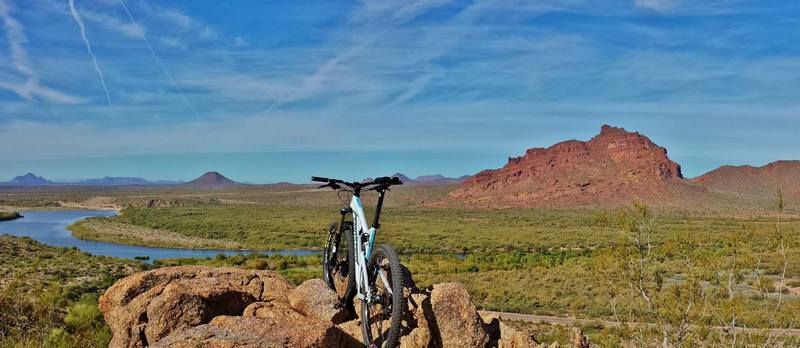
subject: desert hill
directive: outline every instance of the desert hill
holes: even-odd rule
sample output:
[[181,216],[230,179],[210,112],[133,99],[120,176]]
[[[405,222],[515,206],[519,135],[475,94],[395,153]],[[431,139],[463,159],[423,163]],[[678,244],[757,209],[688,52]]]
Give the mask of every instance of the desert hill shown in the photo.
[[693,197],[707,190],[703,187],[684,180],[680,166],[669,158],[666,149],[654,143],[646,136],[620,128],[604,125],[597,136],[587,141],[571,140],[562,142],[547,148],[535,148],[527,150],[523,156],[509,159],[503,168],[483,171],[469,178],[457,189],[450,196],[459,200],[484,203],[497,206],[603,206],[627,204],[634,198],[669,206],[684,197]]
[[4,184],[25,186],[42,185],[50,185],[55,183],[42,177],[29,172],[24,175],[15,177],[6,183]]
[[396,173],[390,176],[393,177],[397,177],[406,185],[428,185],[451,184],[455,184],[463,182],[469,176],[463,176],[458,178],[454,178],[448,177],[438,174],[417,176],[416,178],[411,178],[401,173]]
[[180,186],[195,188],[223,188],[232,187],[244,185],[231,180],[219,173],[214,171],[210,171],[205,173],[199,177],[186,183]]
[[163,180],[153,181],[136,177],[112,177],[106,176],[102,178],[95,178],[78,181],[76,184],[94,186],[144,186],[167,185],[171,185],[180,184],[180,182]]
[[758,196],[774,197],[779,188],[785,196],[800,198],[800,161],[776,161],[760,167],[748,166],[723,166],[691,180],[692,181],[719,192]]

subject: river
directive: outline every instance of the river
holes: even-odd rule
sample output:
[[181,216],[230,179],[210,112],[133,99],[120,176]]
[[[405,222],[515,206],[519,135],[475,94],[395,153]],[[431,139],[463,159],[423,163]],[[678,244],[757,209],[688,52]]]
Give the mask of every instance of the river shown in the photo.
[[31,211],[19,212],[25,217],[18,219],[0,222],[0,234],[8,234],[18,236],[26,236],[48,245],[62,247],[74,247],[94,255],[101,255],[132,259],[136,257],[148,257],[147,262],[167,258],[200,258],[211,257],[221,254],[229,255],[259,253],[266,254],[297,255],[301,256],[319,254],[319,251],[309,250],[250,251],[244,250],[212,250],[148,247],[78,239],[70,234],[66,227],[77,221],[91,217],[116,215],[116,211],[88,210],[76,210],[74,211]]

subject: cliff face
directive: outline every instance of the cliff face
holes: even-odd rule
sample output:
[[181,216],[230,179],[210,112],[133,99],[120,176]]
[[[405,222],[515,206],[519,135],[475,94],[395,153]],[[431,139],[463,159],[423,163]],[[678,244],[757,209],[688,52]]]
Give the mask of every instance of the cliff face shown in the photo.
[[469,201],[493,201],[508,205],[535,206],[564,206],[592,204],[602,205],[634,198],[664,196],[672,195],[670,186],[683,180],[680,166],[668,158],[666,149],[655,144],[647,137],[636,132],[629,132],[624,129],[604,125],[598,135],[588,141],[571,140],[556,144],[548,148],[535,148],[527,150],[524,156],[509,159],[507,164],[499,169],[483,171],[467,179],[463,185],[451,194],[453,198]]
[[[158,269],[139,273],[120,280],[105,292],[100,301],[100,308],[113,334],[111,347],[361,347],[361,327],[357,317],[342,306],[336,293],[326,287],[321,279],[309,280],[295,287],[274,272],[198,266],[183,266]],[[531,336],[505,325],[497,318],[481,318],[464,287],[456,283],[446,283],[420,289],[411,286],[405,294],[407,305],[400,344],[403,348],[426,347],[540,347]],[[586,338],[577,333],[576,347],[589,347]]]

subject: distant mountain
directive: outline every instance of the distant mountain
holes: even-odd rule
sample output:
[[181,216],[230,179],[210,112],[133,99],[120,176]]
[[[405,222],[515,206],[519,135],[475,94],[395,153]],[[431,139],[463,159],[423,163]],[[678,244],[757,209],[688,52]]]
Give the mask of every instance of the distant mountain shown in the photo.
[[392,177],[397,177],[406,185],[411,184],[413,180],[405,175],[401,173],[396,173],[392,175],[389,176]]
[[716,191],[770,197],[774,197],[779,188],[785,196],[800,197],[800,161],[776,161],[760,167],[748,166],[723,166],[691,180],[691,181],[705,186]]
[[77,182],[76,184],[83,185],[110,186],[144,186],[167,185],[172,185],[179,184],[182,182],[172,181],[166,181],[162,180],[156,181],[152,181],[141,178],[133,177],[107,177],[100,178],[88,179]]
[[25,186],[44,185],[50,185],[55,183],[42,177],[36,175],[32,173],[27,173],[27,174],[20,176],[15,177],[6,184],[15,185]]
[[412,180],[416,184],[456,184],[461,183],[469,177],[469,175],[465,175],[457,178],[446,177],[442,175],[437,174],[435,175],[429,175],[419,176]]
[[571,140],[562,142],[547,148],[529,148],[523,156],[509,159],[503,168],[483,171],[467,179],[458,189],[451,193],[451,197],[461,200],[500,206],[602,206],[627,204],[635,198],[655,203],[670,203],[704,189],[684,180],[679,165],[668,158],[666,149],[655,144],[646,136],[620,128],[604,125],[598,135],[587,141]]
[[243,185],[227,178],[221,174],[217,172],[212,171],[206,173],[199,177],[193,180],[183,184],[181,186],[196,188],[220,188],[233,187]]
[[464,176],[457,178],[446,177],[442,175],[437,174],[433,175],[427,175],[419,176],[413,179],[401,173],[396,173],[391,176],[397,177],[406,185],[426,185],[449,184],[455,184],[463,182],[463,181],[470,176]]

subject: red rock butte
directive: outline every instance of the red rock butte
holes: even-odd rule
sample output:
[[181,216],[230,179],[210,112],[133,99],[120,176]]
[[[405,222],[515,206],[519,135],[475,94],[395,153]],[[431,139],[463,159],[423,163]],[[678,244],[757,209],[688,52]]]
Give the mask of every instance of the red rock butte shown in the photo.
[[528,206],[609,205],[638,198],[655,197],[667,198],[673,194],[670,185],[683,181],[681,167],[667,157],[667,150],[655,144],[646,136],[620,128],[604,125],[598,135],[588,141],[571,140],[559,143],[547,148],[535,148],[527,150],[524,156],[509,159],[503,168],[482,171],[466,180],[464,184],[451,194],[453,198],[469,201],[492,201],[492,205]]

